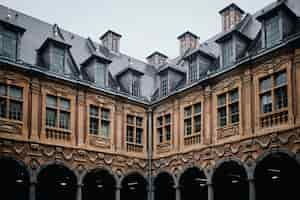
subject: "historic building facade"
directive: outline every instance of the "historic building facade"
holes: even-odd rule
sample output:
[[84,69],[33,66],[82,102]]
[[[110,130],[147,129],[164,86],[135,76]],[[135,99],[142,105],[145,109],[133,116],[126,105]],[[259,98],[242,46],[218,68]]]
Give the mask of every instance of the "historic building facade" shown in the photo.
[[211,200],[228,199],[277,199],[297,199],[297,183],[300,179],[300,29],[300,4],[295,0],[277,1],[254,14],[246,14],[237,5],[232,4],[220,11],[223,31],[205,42],[199,42],[199,37],[188,31],[178,36],[180,56],[172,60],[158,51],[147,57],[147,63],[135,59],[120,52],[120,34],[108,31],[100,37],[101,44],[61,29],[58,25],[51,25],[0,5],[0,167],[2,195],[4,199],[45,200],[55,199],[86,200],[102,198],[113,200],[138,199],[170,200],[203,199]]

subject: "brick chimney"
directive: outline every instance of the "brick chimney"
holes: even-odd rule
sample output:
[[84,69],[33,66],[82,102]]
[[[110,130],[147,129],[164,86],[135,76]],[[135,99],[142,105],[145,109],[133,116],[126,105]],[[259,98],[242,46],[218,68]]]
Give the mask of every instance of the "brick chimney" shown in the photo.
[[119,34],[113,31],[109,30],[103,34],[100,38],[100,39],[102,42],[103,46],[104,46],[110,50],[111,51],[118,53],[120,48],[120,38],[123,37]]
[[234,26],[240,22],[245,12],[235,4],[233,3],[231,4],[220,11],[219,12],[219,13],[222,17],[222,30],[223,32],[228,31],[234,27]]
[[198,36],[194,34],[189,31],[187,31],[177,37],[178,41],[179,39],[180,47],[180,56],[181,56],[188,51],[192,50],[198,47],[199,45],[199,38]]
[[168,58],[167,56],[157,51],[154,52],[150,55],[147,57],[146,58],[149,64],[156,66],[160,65],[161,64],[166,63],[166,62]]

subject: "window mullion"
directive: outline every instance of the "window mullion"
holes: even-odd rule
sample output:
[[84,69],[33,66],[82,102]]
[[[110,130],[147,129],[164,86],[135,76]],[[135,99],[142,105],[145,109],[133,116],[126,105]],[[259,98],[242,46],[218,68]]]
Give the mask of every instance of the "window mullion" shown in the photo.
[[274,81],[275,77],[273,74],[271,79],[272,83],[272,87],[271,91],[272,99],[272,112],[276,111],[275,110],[275,105],[276,107],[275,102],[275,79]]
[[226,96],[226,124],[227,122],[226,126],[228,126],[230,123],[230,119],[229,121],[230,115],[229,117],[230,113],[229,114],[230,111],[229,106],[230,108],[229,99],[229,94],[227,91]]

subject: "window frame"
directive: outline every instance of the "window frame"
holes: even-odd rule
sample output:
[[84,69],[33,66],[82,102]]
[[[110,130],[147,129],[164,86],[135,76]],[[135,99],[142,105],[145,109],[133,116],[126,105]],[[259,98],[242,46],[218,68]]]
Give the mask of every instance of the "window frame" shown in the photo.
[[[279,43],[281,39],[280,26],[280,16],[278,15],[276,15],[264,21],[264,36],[265,46],[266,48],[270,48],[274,46]],[[273,33],[270,33],[268,29],[274,30],[273,31]],[[278,36],[278,38],[274,38],[274,36]],[[277,27],[276,28],[276,29],[273,28]],[[271,39],[273,40],[270,40]]]
[[[17,60],[18,56],[18,51],[20,36],[19,37],[20,33],[19,32],[12,30],[3,26],[1,26],[0,29],[0,41],[1,39],[0,44],[3,46],[1,47],[0,45],[0,56],[13,60]],[[10,38],[10,41],[14,41],[15,42],[14,49],[14,55],[12,55],[12,57],[4,55],[3,56],[4,48],[4,38]],[[14,35],[15,38],[12,38],[11,35]]]
[[[99,106],[94,104],[89,104],[88,107],[88,115],[89,123],[88,132],[89,136],[93,136],[107,139],[111,138],[112,132],[112,114],[111,109],[103,106]],[[96,120],[97,120],[97,130],[96,128],[97,133],[96,134],[91,132],[91,119]],[[108,135],[105,135],[103,129],[103,125],[104,123],[108,123]],[[97,109],[97,111],[96,115],[92,115],[91,113],[92,107],[95,109]],[[106,111],[108,111],[108,117],[104,117],[103,113]]]
[[161,78],[160,82],[161,80],[160,86],[161,96],[167,96],[169,92],[169,84],[168,75],[166,75],[162,77]]
[[[126,113],[125,118],[126,119],[125,124],[125,141],[126,145],[131,145],[138,146],[143,148],[144,146],[144,140],[145,128],[144,130],[145,117],[140,115],[128,113]],[[132,128],[133,130],[133,141],[128,141],[128,128]],[[131,123],[129,123],[128,118],[128,117],[132,117],[132,119],[133,119]],[[141,133],[140,137],[136,137],[138,136],[137,133],[139,129],[141,132]],[[136,119],[141,119],[141,124],[137,123],[138,120]],[[140,138],[140,142],[138,142],[138,138]]]
[[[170,145],[172,141],[173,137],[172,132],[172,113],[168,112],[169,113],[166,113],[156,116],[156,132],[157,144],[160,145]],[[168,121],[167,119],[169,119],[169,123]],[[161,120],[161,123],[157,123],[160,122]],[[169,132],[167,131],[168,129],[169,131]],[[158,120],[161,119],[160,121]],[[162,134],[159,134],[160,133]]]
[[[200,144],[202,143],[203,123],[203,101],[198,101],[184,106],[183,109],[183,127],[184,145],[187,146],[193,145]],[[187,135],[186,122],[190,120],[191,124],[190,130],[191,128],[191,133]],[[198,131],[194,130],[196,129],[196,119],[199,118],[200,116],[200,130]],[[200,106],[200,112],[196,112],[196,106]],[[187,109],[190,109],[190,113],[188,116],[186,113]],[[193,138],[195,138],[196,139],[191,141],[192,137]]]

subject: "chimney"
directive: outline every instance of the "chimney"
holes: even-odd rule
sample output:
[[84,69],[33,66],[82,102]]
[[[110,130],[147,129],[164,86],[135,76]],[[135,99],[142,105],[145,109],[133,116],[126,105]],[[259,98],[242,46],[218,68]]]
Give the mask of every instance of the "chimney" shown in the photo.
[[100,38],[100,39],[102,42],[103,46],[104,46],[109,49],[109,50],[114,52],[119,53],[120,43],[120,38],[123,36],[113,31],[109,30],[103,34]]
[[179,39],[180,47],[180,56],[183,56],[186,52],[194,49],[198,47],[199,43],[199,38],[198,36],[194,34],[189,31],[187,31],[177,37],[178,41]]
[[149,64],[156,66],[160,65],[161,64],[166,63],[166,62],[168,58],[167,56],[157,51],[154,52],[150,55],[147,57],[146,58]]
[[219,13],[222,17],[222,31],[224,32],[228,31],[234,27],[234,26],[240,22],[245,12],[235,4],[233,3],[231,4],[220,11],[219,12]]

